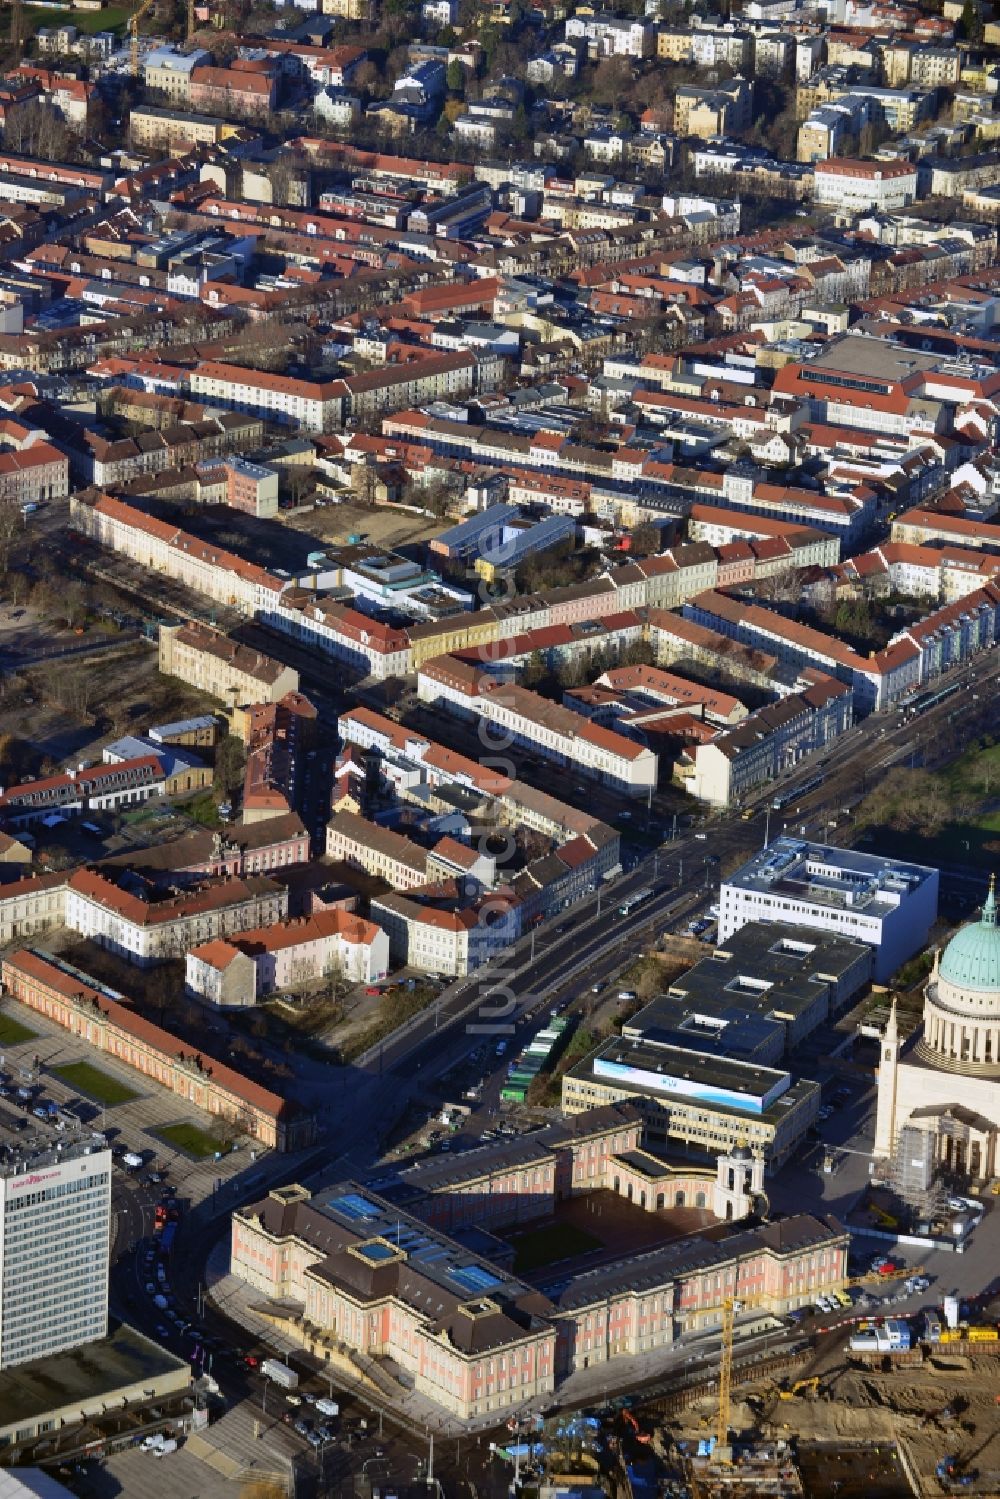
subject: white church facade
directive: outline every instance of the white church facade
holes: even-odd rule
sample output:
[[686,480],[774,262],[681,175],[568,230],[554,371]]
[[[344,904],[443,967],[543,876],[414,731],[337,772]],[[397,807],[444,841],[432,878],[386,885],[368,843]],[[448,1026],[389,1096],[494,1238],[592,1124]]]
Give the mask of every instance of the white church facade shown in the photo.
[[875,1157],[891,1158],[904,1125],[933,1137],[932,1160],[945,1170],[976,1183],[1000,1176],[1000,929],[993,881],[979,919],[961,928],[936,959],[927,984],[922,1025],[904,1044],[899,1041],[895,1004],[882,1042],[879,1067]]

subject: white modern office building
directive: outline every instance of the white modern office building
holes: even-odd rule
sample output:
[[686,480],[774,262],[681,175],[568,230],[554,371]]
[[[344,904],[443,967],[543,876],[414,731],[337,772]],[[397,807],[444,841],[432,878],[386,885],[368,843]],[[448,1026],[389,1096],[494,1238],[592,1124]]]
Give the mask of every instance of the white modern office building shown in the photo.
[[839,936],[865,942],[874,949],[874,981],[884,984],[899,966],[924,948],[937,915],[939,875],[933,868],[782,836],[762,849],[722,883],[720,894],[719,945],[750,921],[779,922],[832,932]]
[[0,1370],[106,1337],[108,1326],[108,1284],[112,1163],[110,1149],[83,1140],[33,1152],[16,1153],[17,1147],[8,1147],[0,1164]]

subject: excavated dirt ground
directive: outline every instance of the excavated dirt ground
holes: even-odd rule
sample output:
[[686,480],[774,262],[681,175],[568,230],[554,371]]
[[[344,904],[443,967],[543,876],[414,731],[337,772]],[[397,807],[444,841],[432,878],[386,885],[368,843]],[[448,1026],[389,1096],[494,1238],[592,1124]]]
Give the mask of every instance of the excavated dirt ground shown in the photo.
[[[780,1401],[775,1384],[741,1385],[734,1393],[732,1421],[735,1432],[821,1444],[831,1459],[839,1444],[866,1443],[870,1451],[883,1446],[888,1461],[876,1475],[874,1467],[861,1491],[880,1496],[908,1492],[906,1477],[919,1495],[938,1496],[947,1493],[1000,1496],[1000,1355],[977,1353],[967,1356],[945,1352],[926,1359],[921,1366],[884,1372],[849,1363],[843,1341],[826,1347],[803,1373],[820,1377],[818,1393],[804,1392],[792,1400]],[[710,1398],[684,1412],[671,1426],[677,1436],[705,1436],[714,1426],[715,1404]],[[974,1474],[974,1482],[966,1488],[944,1487],[935,1476],[936,1463],[945,1455],[958,1459],[958,1472]],[[847,1495],[851,1482],[828,1491]],[[835,1461],[820,1471],[835,1473]]]

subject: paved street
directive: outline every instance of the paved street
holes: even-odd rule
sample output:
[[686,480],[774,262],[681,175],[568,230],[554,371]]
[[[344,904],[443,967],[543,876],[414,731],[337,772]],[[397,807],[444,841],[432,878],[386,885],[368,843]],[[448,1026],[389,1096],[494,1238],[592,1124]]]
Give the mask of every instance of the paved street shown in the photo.
[[[609,887],[543,925],[486,972],[444,987],[436,1003],[380,1047],[345,1070],[310,1062],[302,1077],[303,1094],[319,1105],[322,1143],[297,1159],[267,1154],[255,1163],[233,1156],[224,1165],[232,1183],[216,1194],[217,1165],[170,1159],[171,1179],[188,1203],[171,1268],[172,1290],[181,1311],[218,1337],[221,1349],[282,1346],[272,1329],[249,1313],[246,1293],[225,1279],[228,1216],[235,1204],[262,1194],[268,1184],[299,1179],[314,1187],[368,1171],[378,1160],[389,1132],[418,1095],[434,1096],[436,1080],[486,1042],[491,1089],[506,1069],[506,1058],[493,1058],[491,1041],[504,1038],[515,1049],[552,1005],[589,997],[593,982],[611,982],[647,942],[683,923],[712,900],[720,874],[759,845],[769,822],[766,809],[776,790],[772,785],[757,797],[758,816],[748,822],[735,814],[710,820],[702,838],[694,828],[652,852],[625,850],[631,866]],[[852,1102],[824,1127],[824,1137],[838,1147],[838,1169],[830,1176],[822,1172],[823,1147],[812,1144],[767,1186],[774,1211],[848,1211],[868,1180],[875,1087],[870,1075],[859,1079]],[[819,836],[841,803],[852,804],[841,783],[932,745],[942,716],[932,711],[913,724],[869,720],[834,748],[828,761],[829,784],[793,805],[795,818]],[[149,1234],[154,1192],[121,1182],[114,1193],[119,1232],[112,1304],[153,1335],[160,1319],[144,1291],[145,1268],[128,1241]],[[906,1255],[935,1277],[934,1290],[907,1311],[955,1286],[971,1296],[997,1274],[997,1231],[991,1214],[964,1255]],[[648,1378],[674,1367],[683,1373],[698,1357],[711,1363],[717,1354],[711,1338],[695,1348],[683,1345],[641,1374]],[[214,1367],[230,1404],[248,1396],[247,1376],[229,1363]],[[69,1043],[25,1013],[26,1023],[47,1033],[39,1046],[46,1061],[59,1059]],[[200,1303],[206,1253],[215,1245],[211,1274],[222,1304]],[[113,1111],[131,1136],[141,1129],[142,1102]],[[655,893],[628,916],[618,914],[623,897],[649,885]],[[588,1403],[604,1397],[599,1372],[591,1376],[595,1386],[566,1392]],[[967,674],[980,688],[997,674],[992,660]],[[503,983],[514,1001],[501,1014],[490,990]],[[416,1403],[409,1416],[417,1425],[440,1417]],[[810,778],[804,766],[786,776],[781,789]],[[170,1114],[177,1106],[164,1095],[152,1112]],[[107,1066],[135,1086],[134,1073]],[[167,1346],[183,1346],[171,1329]]]

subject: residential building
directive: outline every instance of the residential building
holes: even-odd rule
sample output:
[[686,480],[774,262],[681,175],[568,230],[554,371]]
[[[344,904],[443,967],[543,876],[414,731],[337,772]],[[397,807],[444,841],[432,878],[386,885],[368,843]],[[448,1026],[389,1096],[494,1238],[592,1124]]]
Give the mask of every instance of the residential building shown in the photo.
[[205,625],[195,623],[187,625],[162,625],[159,631],[159,670],[166,675],[177,677],[197,689],[218,699],[231,708],[241,704],[276,703],[289,693],[298,691],[299,677],[294,669]]
[[850,686],[817,671],[815,684],[767,705],[712,740],[695,746],[691,769],[681,768],[684,787],[696,798],[720,807],[734,804],[750,792],[766,784],[805,757],[823,749],[854,724],[853,697]]
[[192,75],[195,69],[211,63],[211,54],[199,48],[184,54],[171,46],[162,46],[148,53],[143,62],[143,78],[147,91],[173,105],[180,105],[186,108],[191,102],[190,88]]
[[327,824],[326,851],[328,859],[342,860],[384,880],[396,890],[408,890],[424,884],[427,879],[427,852],[404,836],[349,812],[340,812]]
[[371,983],[386,976],[389,966],[389,941],[378,926],[338,907],[257,930],[251,930],[229,939],[216,939],[193,948],[186,956],[185,986],[191,993],[220,1006],[250,1006],[274,993],[341,977],[351,983]]
[[155,795],[164,795],[167,791],[167,772],[164,760],[156,753],[140,749],[139,753],[114,763],[73,770],[32,781],[18,783],[0,793],[0,818],[7,826],[22,829],[57,812],[61,815],[91,811],[111,810],[140,803]]
[[565,39],[569,42],[584,41],[592,57],[623,57],[644,58],[652,55],[655,45],[655,34],[653,28],[647,21],[631,17],[621,17],[599,12],[572,15],[565,22]]
[[346,390],[343,380],[315,381],[277,375],[216,361],[203,361],[190,373],[190,392],[238,409],[258,412],[272,419],[298,425],[306,432],[321,433],[343,427]]
[[521,913],[518,901],[502,895],[487,895],[463,909],[455,909],[459,895],[457,887],[436,894],[433,886],[426,898],[419,888],[407,894],[388,894],[371,898],[370,915],[388,935],[392,966],[408,966],[427,972],[464,978],[508,948],[521,935]]
[[832,206],[850,214],[866,210],[882,212],[899,210],[914,202],[918,195],[918,175],[916,167],[905,161],[869,161],[841,158],[834,160],[817,160],[814,166],[814,198],[817,203]]
[[363,677],[368,676],[377,681],[406,675],[410,668],[411,651],[408,636],[405,631],[364,614],[337,599],[316,595],[313,591],[290,589],[284,593],[274,609],[267,613],[266,622],[326,656],[343,663]]
[[152,881],[136,877],[117,883],[98,868],[83,867],[74,871],[67,880],[64,925],[131,962],[146,967],[183,957],[187,951],[205,941],[272,924],[288,915],[288,889],[261,875],[209,877],[194,887],[179,892],[173,888],[161,889]]
[[222,117],[203,115],[150,105],[134,105],[130,111],[128,122],[132,144],[139,149],[164,149],[168,151],[185,151],[199,145],[218,145],[234,132],[232,125]]
[[238,58],[236,64],[230,67],[198,66],[190,72],[188,90],[188,100],[193,110],[217,110],[226,116],[252,120],[263,120],[274,109],[277,96],[276,78],[272,71],[263,72],[240,67]]
[[49,443],[39,442],[19,451],[0,451],[0,503],[23,505],[31,503],[40,504],[47,500],[65,498],[69,493],[69,459]]
[[749,125],[752,109],[752,85],[742,78],[736,77],[728,82],[710,88],[682,85],[675,94],[673,129],[677,136],[693,136],[707,139],[738,134]]
[[513,742],[530,748],[557,763],[572,766],[576,773],[599,780],[635,796],[646,795],[657,783],[657,756],[645,746],[584,719],[579,715],[516,684],[498,681],[478,666],[456,657],[440,657],[422,664],[418,672],[418,691],[421,701],[444,705],[459,716],[486,721],[508,731]]

